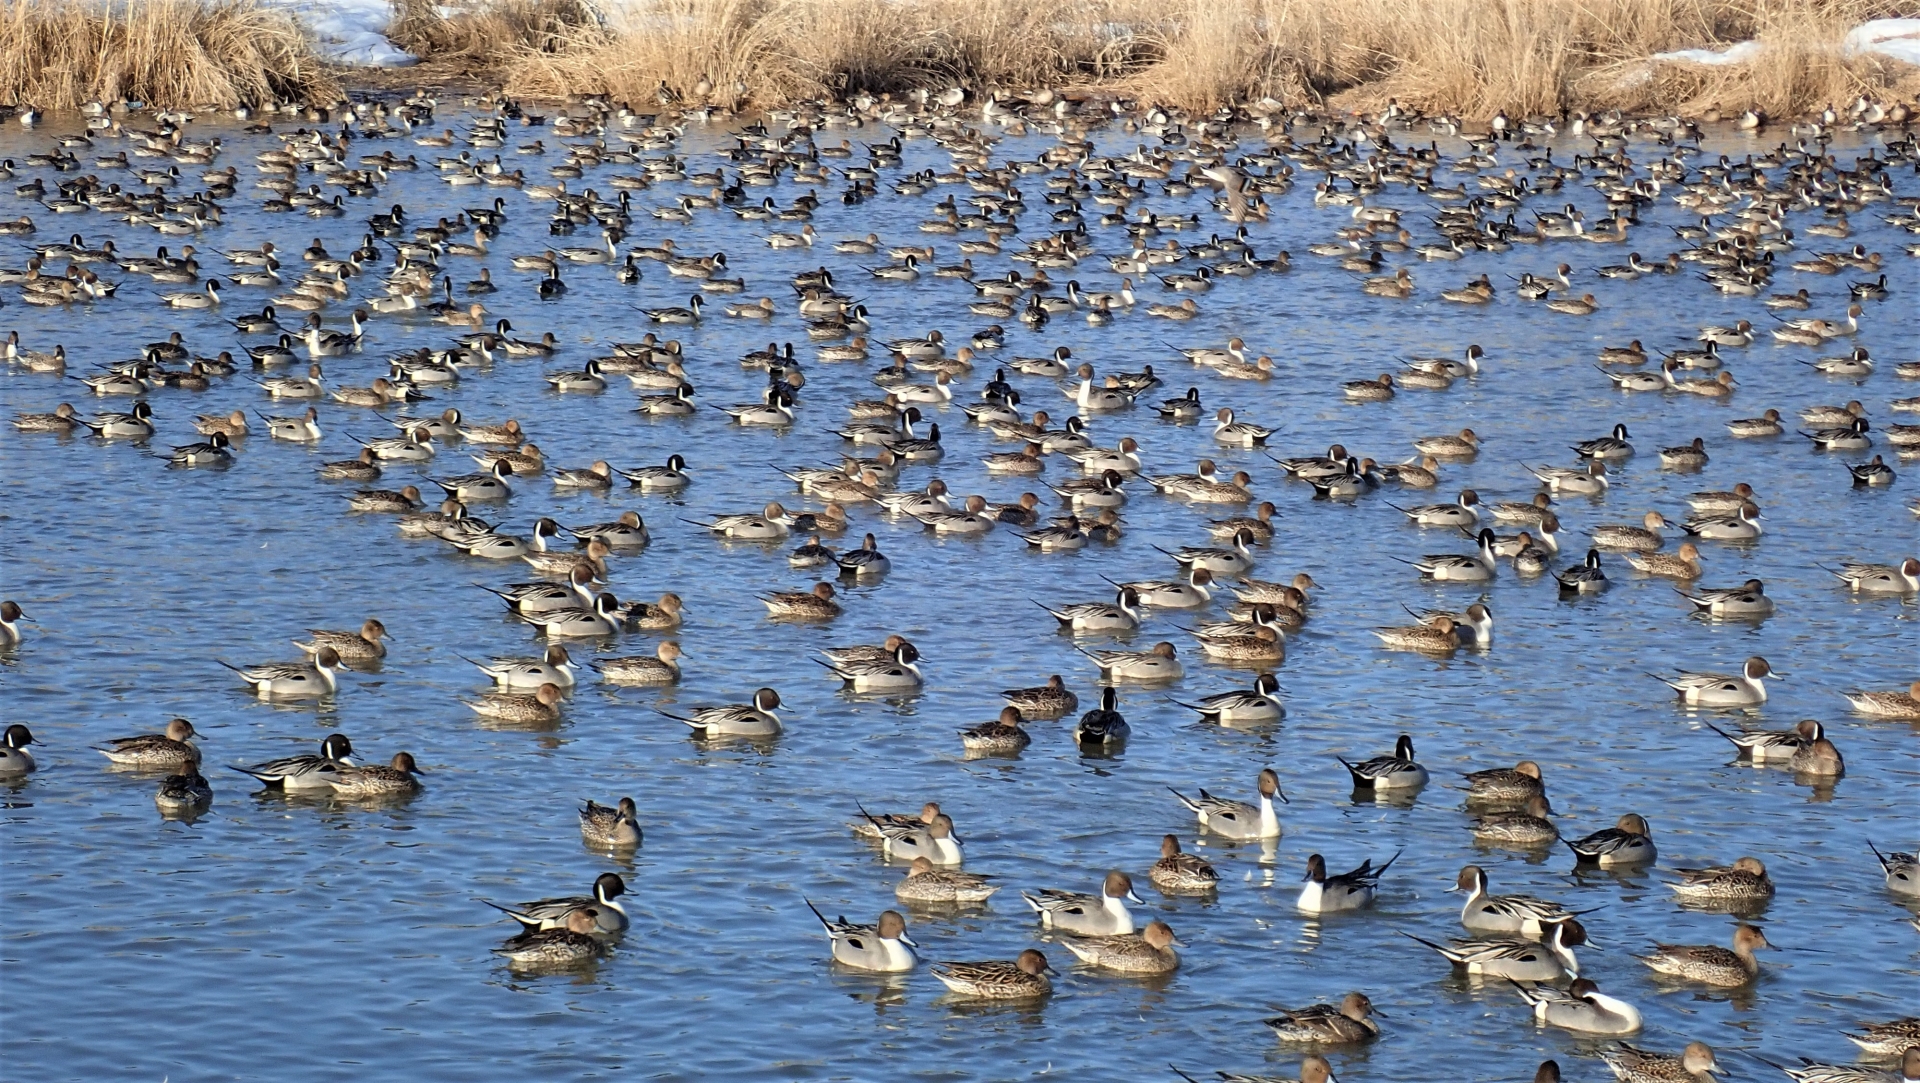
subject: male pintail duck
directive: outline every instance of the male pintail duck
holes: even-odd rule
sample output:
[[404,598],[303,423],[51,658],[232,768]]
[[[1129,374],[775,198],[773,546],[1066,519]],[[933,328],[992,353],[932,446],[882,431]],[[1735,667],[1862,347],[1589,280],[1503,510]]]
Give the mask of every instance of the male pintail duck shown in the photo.
[[1370,905],[1376,894],[1379,880],[1398,857],[1398,852],[1377,868],[1373,867],[1369,858],[1360,866],[1345,873],[1329,876],[1323,856],[1316,854],[1309,855],[1304,886],[1296,901],[1296,908],[1305,913],[1318,914],[1360,909]]
[[1459,940],[1443,945],[1404,933],[1408,937],[1433,949],[1464,973],[1486,977],[1500,977],[1519,982],[1555,982],[1578,976],[1578,963],[1572,948],[1587,942],[1585,931],[1576,918],[1569,918],[1548,924],[1541,941],[1520,937],[1499,937]]
[[1586,1034],[1622,1035],[1637,1032],[1642,1026],[1641,1012],[1629,1003],[1600,993],[1598,985],[1589,978],[1576,978],[1565,992],[1549,985],[1525,985],[1515,982],[1515,989],[1531,1008],[1536,1022]]
[[1673,679],[1655,678],[1674,690],[1682,703],[1691,707],[1751,707],[1767,702],[1767,692],[1763,682],[1770,676],[1780,680],[1780,675],[1773,671],[1765,657],[1753,656],[1746,660],[1740,672],[1732,675],[1715,672],[1683,672]]
[[1538,939],[1553,924],[1579,915],[1557,903],[1525,895],[1493,895],[1488,893],[1488,877],[1479,866],[1469,865],[1462,868],[1454,888],[1447,890],[1469,892],[1460,915],[1461,924],[1477,933],[1509,934]]
[[1216,797],[1201,788],[1196,798],[1189,798],[1177,791],[1172,791],[1181,803],[1196,813],[1203,828],[1228,838],[1243,839],[1277,838],[1282,834],[1282,828],[1272,803],[1274,797],[1287,801],[1281,790],[1277,774],[1270,769],[1263,769],[1258,776],[1257,785],[1259,800],[1257,805]]
[[1110,936],[1130,934],[1135,931],[1134,919],[1125,904],[1129,901],[1136,903],[1142,902],[1133,892],[1131,880],[1126,873],[1116,870],[1107,874],[1098,896],[1047,888],[1036,893],[1022,893],[1022,898],[1040,917],[1043,927],[1089,936]]
[[691,717],[684,717],[663,711],[659,712],[666,717],[683,723],[695,731],[696,735],[708,738],[725,737],[768,737],[778,735],[782,729],[780,719],[775,712],[781,704],[780,695],[773,689],[764,687],[757,690],[748,704],[696,708]]
[[232,769],[251,776],[269,788],[277,788],[286,791],[331,791],[331,777],[344,767],[352,767],[350,741],[344,734],[333,733],[322,740],[318,754],[305,754],[279,758],[245,767],[236,766]]
[[919,961],[913,950],[916,945],[906,932],[905,920],[897,911],[884,910],[874,925],[849,922],[843,917],[830,921],[807,900],[808,907],[820,921],[829,936],[831,956],[836,963],[858,970],[881,973],[900,973],[913,970]]
[[602,934],[617,934],[628,928],[629,918],[617,897],[626,893],[626,885],[618,873],[601,873],[592,884],[592,895],[547,898],[517,905],[506,905],[481,900],[533,931],[567,928],[570,916],[578,912],[595,911],[595,920],[591,932]]
[[15,723],[8,726],[0,739],[0,777],[17,779],[33,772],[37,766],[32,755],[26,750],[26,746],[36,742],[27,725]]
[[1224,725],[1247,724],[1275,721],[1285,716],[1285,708],[1278,696],[1278,681],[1272,674],[1260,674],[1250,690],[1237,690],[1209,695],[1194,703],[1172,702],[1198,712],[1203,721]]
[[1371,757],[1356,764],[1339,759],[1349,772],[1356,790],[1409,790],[1424,787],[1430,779],[1427,770],[1415,760],[1414,745],[1410,735],[1400,734],[1392,755]]
[[1614,867],[1649,863],[1657,859],[1657,851],[1645,819],[1637,814],[1629,813],[1621,816],[1614,827],[1601,830],[1578,840],[1562,839],[1574,853],[1578,864]]

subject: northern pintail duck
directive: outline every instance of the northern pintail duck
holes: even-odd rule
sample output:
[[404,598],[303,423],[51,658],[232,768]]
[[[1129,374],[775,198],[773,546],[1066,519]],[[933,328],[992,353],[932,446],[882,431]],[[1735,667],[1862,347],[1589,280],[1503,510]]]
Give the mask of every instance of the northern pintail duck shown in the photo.
[[344,734],[333,733],[322,739],[319,754],[305,754],[279,758],[245,767],[236,766],[232,769],[255,778],[269,788],[276,788],[286,791],[332,791],[331,779],[342,767],[352,768],[350,741]]
[[1031,737],[1023,727],[1024,718],[1017,707],[1007,706],[1002,709],[998,718],[960,731],[963,747],[970,753],[985,755],[1015,755],[1031,743]]
[[509,584],[504,590],[481,586],[502,599],[511,611],[522,614],[531,614],[575,608],[592,608],[595,599],[590,587],[595,578],[595,570],[583,561],[566,571],[565,583],[539,582]]
[[1752,856],[1743,856],[1730,865],[1695,868],[1676,868],[1669,870],[1682,879],[1668,885],[1683,902],[1723,905],[1753,904],[1772,898],[1776,889],[1762,861]]
[[164,814],[182,815],[196,813],[210,806],[214,797],[210,783],[198,771],[198,760],[183,763],[181,772],[163,779],[155,795],[156,804]]
[[1135,974],[1168,974],[1179,966],[1179,958],[1172,949],[1180,944],[1170,926],[1157,919],[1149,922],[1142,932],[1086,938],[1069,938],[1062,941],[1081,961],[1100,968]]
[[1515,985],[1516,991],[1531,1008],[1536,1022],[1586,1034],[1620,1035],[1637,1032],[1642,1026],[1641,1012],[1630,1003],[1601,993],[1597,984],[1589,978],[1576,978],[1565,992],[1548,985]]
[[1161,642],[1144,651],[1108,650],[1089,651],[1083,648],[1075,648],[1096,663],[1105,679],[1112,681],[1131,681],[1149,683],[1177,680],[1184,674],[1173,643]]
[[1526,468],[1553,493],[1571,493],[1585,495],[1604,493],[1609,485],[1605,463],[1601,458],[1588,459],[1583,469],[1571,469],[1555,467]]
[[1462,925],[1478,933],[1511,934],[1538,939],[1555,923],[1577,916],[1578,912],[1568,910],[1560,904],[1526,895],[1493,895],[1488,893],[1488,877],[1479,866],[1469,865],[1462,868],[1453,891],[1466,891],[1469,895],[1462,908],[1460,919]]
[[601,593],[595,596],[591,607],[571,607],[533,610],[522,609],[518,611],[522,619],[539,627],[541,635],[550,638],[596,638],[614,635],[620,630],[617,617],[620,607],[618,600],[611,593]]
[[759,597],[773,618],[812,620],[826,620],[838,616],[843,610],[835,598],[835,591],[831,583],[819,582],[808,592],[776,592]]
[[1043,927],[1089,936],[1109,936],[1130,934],[1135,931],[1134,919],[1125,904],[1129,901],[1136,903],[1142,902],[1133,892],[1131,880],[1126,873],[1117,870],[1107,873],[1099,896],[1052,889],[1041,890],[1037,893],[1022,893],[1022,897],[1040,917]]
[[343,631],[319,629],[310,629],[311,640],[305,641],[294,641],[294,645],[309,654],[317,654],[322,647],[331,648],[344,664],[376,662],[386,656],[387,651],[382,639],[390,634],[383,623],[376,618],[368,618],[358,631]]
[[1574,917],[1548,923],[1539,941],[1521,937],[1494,937],[1478,939],[1455,940],[1443,945],[1408,934],[1404,935],[1435,950],[1463,973],[1484,977],[1500,977],[1519,982],[1556,982],[1579,975],[1579,967],[1573,949],[1586,942],[1585,929]]
[[1272,722],[1285,716],[1285,708],[1278,696],[1278,681],[1272,674],[1259,674],[1251,689],[1230,691],[1207,696],[1195,703],[1173,702],[1198,712],[1203,721],[1225,725]]
[[1789,762],[1806,747],[1825,735],[1821,722],[1809,719],[1796,724],[1794,729],[1783,731],[1748,729],[1734,735],[1706,722],[1709,728],[1735,745],[1739,756],[1757,764],[1773,762]]
[[235,673],[263,699],[296,699],[313,695],[331,695],[340,688],[340,682],[333,677],[340,672],[340,656],[330,647],[322,647],[313,654],[313,662],[267,662],[253,666],[235,666],[226,662],[220,662]]
[[1536,794],[1525,801],[1523,809],[1519,811],[1490,812],[1481,816],[1473,828],[1475,840],[1480,843],[1528,848],[1544,847],[1559,839],[1558,830],[1550,818],[1552,812],[1550,803],[1544,794]]
[[1201,788],[1196,798],[1189,798],[1177,791],[1172,791],[1178,800],[1196,814],[1202,827],[1216,834],[1235,839],[1257,839],[1278,838],[1282,833],[1282,827],[1272,802],[1278,796],[1284,804],[1287,800],[1281,790],[1277,774],[1270,769],[1263,769],[1257,778],[1258,805],[1216,797]]
[[1783,1065],[1774,1065],[1796,1083],[1912,1083],[1920,1078],[1920,1047],[1909,1047],[1902,1056],[1899,1070],[1883,1070],[1853,1065],[1819,1063],[1802,1056],[1802,1067],[1790,1068]]
[[701,707],[695,709],[691,717],[684,717],[661,711],[664,716],[681,722],[693,729],[696,735],[707,738],[728,737],[768,737],[778,735],[783,727],[776,711],[781,704],[780,695],[773,689],[764,687],[757,690],[748,704]]
[[1691,537],[1713,540],[1746,541],[1760,537],[1764,530],[1758,523],[1762,517],[1757,506],[1750,502],[1745,502],[1732,515],[1702,515],[1690,518],[1681,524],[1683,530]]
[[1085,602],[1068,604],[1057,610],[1036,602],[1059,622],[1063,629],[1079,632],[1098,632],[1131,631],[1139,627],[1141,619],[1138,608],[1140,601],[1138,592],[1131,587],[1123,585],[1118,589],[1114,603]]
[[1676,692],[1678,697],[1686,706],[1727,708],[1756,706],[1767,701],[1767,694],[1763,681],[1769,676],[1780,679],[1764,657],[1754,656],[1746,660],[1738,674],[1710,672],[1683,672],[1673,679],[1656,678]]
[[1633,568],[1645,574],[1686,581],[1697,579],[1703,573],[1698,547],[1691,541],[1682,543],[1676,554],[1650,553],[1629,553],[1624,557]]
[[1174,894],[1202,894],[1215,891],[1220,876],[1211,864],[1199,856],[1182,852],[1177,836],[1169,834],[1162,838],[1161,856],[1149,870],[1149,880],[1161,891]]
[[1454,554],[1428,554],[1417,560],[1401,561],[1416,568],[1424,578],[1444,582],[1484,582],[1493,578],[1495,573],[1494,536],[1492,530],[1481,530],[1478,535],[1478,552],[1470,556]]
[[1562,839],[1575,854],[1577,864],[1607,867],[1646,864],[1657,860],[1657,851],[1645,819],[1637,814],[1628,813],[1621,816],[1614,827],[1601,830],[1578,840]]
[[1390,627],[1375,629],[1374,633],[1386,648],[1415,651],[1431,654],[1450,654],[1462,644],[1453,616],[1441,613],[1431,621],[1409,626]]
[[1374,1018],[1382,1015],[1375,1010],[1370,999],[1364,993],[1350,992],[1336,1005],[1320,1003],[1297,1009],[1281,1009],[1281,1015],[1263,1020],[1281,1042],[1335,1045],[1371,1041],[1379,1036],[1379,1028]]
[[1714,945],[1683,945],[1657,944],[1651,954],[1635,956],[1655,972],[1663,975],[1720,987],[1736,987],[1745,985],[1758,977],[1759,965],[1753,951],[1772,947],[1762,931],[1754,926],[1742,923],[1735,927],[1732,950]]
[[[1910,1059],[1913,1050],[1920,1049],[1920,1017],[1909,1016],[1882,1023],[1869,1023],[1859,1026],[1860,1034],[1846,1033],[1846,1037],[1868,1054],[1878,1056],[1903,1056]],[[1920,1075],[1908,1067],[1904,1074],[1910,1078]]]
[[1856,712],[1875,717],[1914,720],[1920,720],[1920,680],[1911,684],[1906,691],[1870,691],[1854,690],[1841,693]]
[[1394,752],[1390,755],[1374,757],[1355,763],[1339,759],[1349,772],[1356,790],[1409,790],[1424,787],[1429,780],[1428,771],[1414,759],[1414,745],[1410,735],[1402,734],[1397,739]]
[[632,656],[595,659],[591,663],[606,681],[618,684],[652,685],[677,683],[681,675],[679,661],[684,653],[677,642],[667,641],[658,645],[653,656]]
[[516,905],[507,905],[480,900],[512,918],[526,928],[535,931],[567,928],[570,916],[583,911],[595,911],[592,932],[604,935],[621,933],[629,927],[629,917],[617,899],[626,893],[626,885],[618,873],[601,873],[593,883],[591,896],[553,897]]
[[928,857],[918,856],[913,859],[907,875],[895,887],[896,898],[909,903],[947,903],[962,904],[983,902],[998,890],[998,886],[988,883],[986,877],[957,870],[937,868]]
[[403,751],[395,754],[388,764],[370,764],[338,769],[328,780],[337,796],[379,798],[404,796],[420,791],[421,785],[416,776],[422,773],[411,754]]
[[1829,569],[1830,573],[1847,585],[1849,591],[1857,593],[1907,594],[1920,591],[1920,558],[1909,557],[1896,564],[1883,564],[1856,562],[1843,562],[1838,570]]
[[1657,511],[1648,511],[1643,518],[1643,526],[1612,524],[1595,527],[1591,533],[1594,548],[1640,551],[1651,551],[1659,549],[1665,541],[1659,530],[1670,525],[1662,514]]
[[590,845],[613,849],[631,849],[639,847],[643,841],[643,833],[637,822],[637,806],[631,797],[621,797],[614,807],[601,805],[590,799],[578,811],[578,819],[583,841]]
[[1251,570],[1255,563],[1255,558],[1249,548],[1255,542],[1251,531],[1236,530],[1232,538],[1232,548],[1210,547],[1185,547],[1176,551],[1168,551],[1156,545],[1155,549],[1171,557],[1185,570],[1205,568],[1215,576],[1240,574]]
[[1073,736],[1076,743],[1084,748],[1088,746],[1103,747],[1123,744],[1131,733],[1130,725],[1117,709],[1118,693],[1116,687],[1102,687],[1099,706],[1085,713],[1076,725]]
[[1545,795],[1542,771],[1535,762],[1527,760],[1518,762],[1515,767],[1490,769],[1470,773],[1464,776],[1469,785],[1468,802],[1484,805],[1522,806],[1532,797]]
[[1003,1000],[1035,999],[1049,995],[1053,991],[1048,975],[1054,973],[1041,952],[1026,948],[1014,961],[954,962],[936,962],[929,967],[930,972],[954,994],[973,998]]
[[808,907],[820,921],[829,938],[831,956],[836,963],[859,970],[882,973],[900,973],[913,970],[919,961],[913,950],[916,945],[906,932],[905,920],[897,911],[883,911],[874,925],[851,923],[843,917],[830,921],[807,900]]
[[1034,719],[1057,719],[1076,710],[1078,706],[1077,696],[1070,689],[1066,688],[1060,674],[1050,675],[1046,684],[1037,687],[1006,690],[1000,693],[1009,705],[1019,709],[1023,716]]
[[1311,854],[1307,861],[1307,871],[1304,877],[1305,885],[1296,901],[1296,908],[1305,913],[1318,914],[1361,909],[1371,904],[1375,896],[1380,878],[1398,857],[1398,852],[1377,868],[1373,867],[1371,859],[1364,860],[1362,865],[1344,873],[1329,876],[1323,856]]
[[511,967],[533,970],[552,969],[578,966],[595,961],[605,952],[605,946],[595,934],[600,916],[599,907],[586,907],[570,913],[561,927],[544,929],[529,927],[492,952],[505,958]]
[[1757,579],[1749,579],[1739,587],[1723,588],[1700,588],[1690,594],[1679,588],[1675,588],[1684,598],[1695,606],[1695,612],[1715,617],[1756,618],[1771,614],[1775,608],[1772,599],[1765,594],[1764,581]]
[[[1303,1058],[1297,1078],[1290,1078],[1267,1075],[1249,1075],[1220,1071],[1215,1073],[1222,1083],[1338,1083],[1332,1072],[1330,1064],[1322,1057],[1315,1053]],[[1192,1076],[1173,1065],[1169,1065],[1181,1078],[1191,1083],[1201,1083]]]
[[94,746],[115,765],[150,770],[165,769],[174,770],[200,761],[202,751],[189,742],[200,735],[186,718],[173,718],[168,723],[163,733],[143,734],[106,741],[107,747]]
[[560,704],[565,692],[559,685],[544,682],[532,693],[501,691],[484,693],[475,699],[462,701],[478,716],[503,722],[529,724],[557,722],[561,715]]
[[1421,505],[1405,509],[1389,503],[1391,507],[1405,515],[1416,525],[1424,527],[1457,528],[1471,528],[1479,524],[1478,495],[1473,489],[1464,489],[1453,503]]
[[1688,1044],[1680,1055],[1673,1055],[1650,1052],[1623,1044],[1616,1049],[1601,1053],[1602,1058],[1621,1083],[1708,1083],[1720,1069],[1711,1048],[1704,1043],[1695,1041]]
[[1920,861],[1915,854],[1897,851],[1881,852],[1869,841],[1868,845],[1882,866],[1888,890],[1900,895],[1920,897]]

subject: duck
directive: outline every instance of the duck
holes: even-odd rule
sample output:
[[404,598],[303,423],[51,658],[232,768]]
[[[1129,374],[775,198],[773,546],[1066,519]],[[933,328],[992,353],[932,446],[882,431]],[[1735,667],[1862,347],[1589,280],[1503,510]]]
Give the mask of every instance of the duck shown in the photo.
[[1657,974],[1719,987],[1738,987],[1751,983],[1759,974],[1759,965],[1753,951],[1772,947],[1760,928],[1741,922],[1735,926],[1732,950],[1714,945],[1683,945],[1657,944],[1651,954],[1634,956]]
[[1600,1055],[1621,1083],[1709,1083],[1720,1069],[1712,1050],[1705,1042],[1690,1042],[1678,1056],[1644,1051],[1625,1044]]
[[1849,591],[1856,593],[1907,594],[1920,591],[1920,558],[1909,557],[1896,564],[1882,564],[1858,562],[1844,562],[1837,571],[1829,569],[1830,573],[1847,585]]
[[1321,1003],[1295,1009],[1282,1009],[1278,1016],[1263,1020],[1263,1024],[1273,1030],[1278,1041],[1330,1045],[1354,1044],[1371,1041],[1379,1036],[1379,1026],[1374,1020],[1379,1014],[1366,994],[1357,991],[1346,994],[1337,1005]]
[[656,685],[677,683],[681,675],[680,660],[683,656],[683,650],[677,642],[667,641],[658,645],[653,656],[633,656],[596,659],[591,663],[604,679],[612,683],[627,685]]
[[1515,989],[1531,1009],[1536,1022],[1586,1034],[1618,1035],[1636,1033],[1642,1026],[1641,1012],[1630,1003],[1601,993],[1597,984],[1589,978],[1576,978],[1565,992],[1549,985],[1523,985],[1515,982]]
[[333,647],[320,645],[309,662],[293,663],[270,663],[239,668],[220,660],[221,665],[237,673],[260,698],[299,698],[332,696],[338,689],[336,675],[342,665],[340,657]]
[[1184,672],[1173,644],[1163,641],[1144,651],[1112,650],[1089,651],[1083,648],[1076,648],[1079,652],[1095,662],[1105,679],[1152,683],[1178,680]]
[[15,723],[9,725],[0,737],[0,778],[18,779],[38,769],[35,759],[25,747],[36,742],[29,728],[23,724]]
[[473,712],[481,717],[509,723],[534,724],[556,722],[561,716],[560,703],[565,691],[558,685],[550,682],[541,684],[533,693],[501,691],[484,693],[476,699],[463,701]]
[[1699,549],[1692,541],[1682,543],[1675,554],[1629,552],[1625,557],[1629,565],[1643,574],[1686,581],[1698,579],[1703,573]]
[[160,734],[144,734],[109,740],[106,747],[94,746],[115,765],[149,770],[164,769],[173,770],[187,764],[200,762],[200,749],[188,742],[201,736],[186,718],[173,718]]
[[318,754],[304,754],[274,759],[244,767],[235,766],[231,769],[252,777],[270,789],[279,789],[287,792],[310,791],[331,791],[331,777],[341,769],[353,767],[351,742],[344,734],[334,733],[323,738]]
[[984,902],[1000,889],[985,877],[957,870],[937,868],[929,858],[919,855],[913,859],[906,876],[895,886],[896,898],[910,904],[968,904]]
[[1601,830],[1578,840],[1562,839],[1575,854],[1577,864],[1607,868],[1647,864],[1657,860],[1657,851],[1645,819],[1641,815],[1629,813],[1621,816],[1614,827]]
[[621,797],[613,807],[601,805],[589,798],[578,811],[578,819],[583,842],[589,845],[614,850],[633,850],[643,843],[643,833],[637,822],[637,807],[632,797]]
[[1130,734],[1130,726],[1117,709],[1117,690],[1111,686],[1102,688],[1100,705],[1084,714],[1076,726],[1073,734],[1076,744],[1083,746],[1105,746],[1123,744]]
[[310,639],[306,641],[294,640],[294,645],[309,655],[317,654],[322,647],[332,648],[343,664],[372,663],[386,657],[387,649],[382,640],[390,635],[383,623],[376,618],[368,618],[357,631],[310,629]]
[[1201,788],[1196,798],[1189,798],[1176,790],[1172,791],[1176,799],[1196,814],[1202,827],[1226,838],[1249,840],[1276,838],[1282,834],[1282,827],[1272,802],[1276,796],[1285,804],[1287,799],[1281,789],[1277,773],[1270,769],[1262,769],[1257,778],[1258,805],[1216,797]]
[[1463,891],[1469,893],[1460,913],[1460,924],[1477,933],[1508,934],[1538,939],[1555,923],[1577,916],[1579,912],[1568,910],[1560,904],[1526,895],[1494,895],[1489,893],[1487,873],[1477,865],[1468,865],[1462,868],[1451,891]]
[[1025,1000],[1042,998],[1051,994],[1052,986],[1048,976],[1054,973],[1041,951],[1026,948],[1013,961],[954,962],[944,961],[931,964],[928,970],[955,995],[968,998],[992,1000]]
[[1556,577],[1561,593],[1574,595],[1598,593],[1607,589],[1610,583],[1601,565],[1599,549],[1589,549],[1582,563],[1558,573]]
[[831,956],[836,963],[854,969],[878,973],[902,973],[913,970],[918,964],[914,941],[907,935],[905,920],[897,911],[884,910],[874,925],[847,922],[844,916],[830,922],[810,901],[803,900],[821,923],[829,938]]
[[1133,974],[1168,974],[1179,966],[1179,959],[1173,948],[1181,945],[1170,926],[1157,919],[1149,922],[1140,933],[1110,935],[1084,939],[1068,938],[1062,942],[1081,961],[1100,968]]
[[1775,887],[1762,860],[1751,856],[1743,856],[1727,866],[1686,867],[1670,869],[1680,880],[1666,884],[1684,902],[1720,904],[1751,904],[1773,898]]
[[1413,739],[1407,734],[1400,734],[1392,755],[1372,757],[1356,764],[1340,759],[1350,774],[1355,790],[1416,790],[1425,786],[1429,780],[1429,772],[1416,761]]
[[1250,690],[1236,690],[1205,696],[1196,703],[1173,702],[1198,713],[1202,721],[1224,725],[1251,724],[1277,721],[1285,716],[1285,708],[1278,696],[1279,681],[1271,674],[1259,674]]
[[492,952],[506,959],[511,968],[540,970],[566,968],[592,963],[605,953],[605,946],[596,935],[601,912],[598,907],[585,907],[570,913],[561,927],[543,929],[527,928]]
[[1307,914],[1320,914],[1361,909],[1371,904],[1376,894],[1379,880],[1398,857],[1399,852],[1375,869],[1370,859],[1363,861],[1362,865],[1345,873],[1329,876],[1323,856],[1316,853],[1308,857],[1305,879],[1306,884],[1296,901],[1296,908]]
[[1183,852],[1177,836],[1169,834],[1162,837],[1161,856],[1149,870],[1149,881],[1161,891],[1172,894],[1203,894],[1215,891],[1220,876],[1211,864],[1199,856]]
[[1552,814],[1551,804],[1544,794],[1536,794],[1525,801],[1521,810],[1490,812],[1482,815],[1472,829],[1477,843],[1523,848],[1544,847],[1559,839],[1558,829],[1550,818]]
[[1469,786],[1467,802],[1484,805],[1523,805],[1536,796],[1544,796],[1544,783],[1541,768],[1532,760],[1521,760],[1513,768],[1495,768],[1470,773],[1464,776]]
[[1695,607],[1695,613],[1720,618],[1763,618],[1774,611],[1774,602],[1765,593],[1765,583],[1758,579],[1749,579],[1739,587],[1717,588],[1701,588],[1690,594],[1678,587],[1676,591]]
[[402,751],[395,754],[388,764],[357,765],[337,770],[327,779],[336,796],[355,798],[378,798],[403,797],[417,792],[422,788],[417,776],[422,773],[410,753]]
[[155,794],[155,802],[163,814],[190,815],[202,811],[210,806],[213,800],[213,793],[209,781],[198,771],[198,760],[183,763],[180,772],[164,778]]
[[594,916],[592,927],[585,931],[595,935],[610,935],[625,932],[631,920],[617,898],[627,893],[626,884],[619,874],[609,872],[598,875],[591,886],[591,895],[547,898],[519,904],[501,904],[485,900],[481,901],[507,915],[530,932],[569,928],[569,919],[577,913],[592,912]]
[[1781,679],[1763,656],[1752,656],[1745,661],[1739,673],[1729,674],[1714,672],[1683,672],[1672,680],[1655,678],[1674,690],[1681,702],[1689,707],[1752,707],[1767,702],[1767,690],[1763,681],[1769,677]]
[[1036,893],[1022,892],[1022,898],[1039,916],[1043,927],[1086,936],[1111,936],[1132,934],[1135,930],[1134,918],[1124,905],[1129,901],[1137,904],[1142,901],[1134,894],[1131,879],[1125,872],[1114,870],[1106,875],[1099,896],[1046,888]]
[[1587,941],[1584,928],[1575,917],[1548,923],[1541,941],[1520,937],[1493,937],[1452,941],[1445,946],[1407,933],[1401,934],[1438,952],[1458,970],[1470,975],[1503,978],[1516,982],[1555,982],[1579,976],[1579,967],[1573,949]]
[[1019,710],[1025,718],[1049,720],[1057,719],[1078,709],[1077,695],[1066,687],[1063,678],[1058,674],[1050,675],[1045,684],[1037,687],[1004,690],[1000,694],[1007,704]]
[[835,591],[831,583],[819,582],[809,592],[777,592],[760,596],[771,617],[789,619],[820,620],[832,619],[842,613],[842,608],[835,599]]
[[657,713],[687,725],[698,736],[710,739],[720,737],[772,737],[782,733],[782,724],[776,712],[781,704],[779,693],[770,687],[757,689],[748,704],[701,707],[695,708],[690,718],[661,711]]
[[1912,720],[1920,719],[1920,681],[1915,681],[1904,691],[1870,691],[1854,690],[1841,693],[1856,712],[1875,717]]

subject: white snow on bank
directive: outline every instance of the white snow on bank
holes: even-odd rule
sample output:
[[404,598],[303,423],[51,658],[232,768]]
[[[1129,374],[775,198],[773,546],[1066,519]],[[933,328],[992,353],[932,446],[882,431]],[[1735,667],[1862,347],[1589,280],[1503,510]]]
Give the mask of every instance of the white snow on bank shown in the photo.
[[329,61],[350,66],[371,67],[400,67],[416,63],[418,58],[395,47],[384,34],[394,13],[389,0],[266,0],[270,5],[287,11],[315,35],[317,54]]
[[[1873,54],[1920,67],[1920,19],[1881,19],[1865,23],[1849,32],[1841,46],[1841,52],[1848,57]],[[1648,59],[1655,62],[1674,62],[1716,66],[1744,63],[1760,58],[1764,48],[1758,41],[1744,41],[1721,50],[1707,49],[1688,49],[1656,54]]]

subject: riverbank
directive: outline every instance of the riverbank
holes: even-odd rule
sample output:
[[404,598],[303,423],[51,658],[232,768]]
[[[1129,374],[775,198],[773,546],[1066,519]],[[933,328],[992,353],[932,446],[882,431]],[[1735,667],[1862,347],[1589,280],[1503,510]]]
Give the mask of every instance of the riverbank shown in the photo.
[[[1866,97],[1890,106],[1920,97],[1920,3],[1904,0],[1371,0],[793,0],[473,0],[447,6],[418,0],[161,0],[109,8],[84,0],[11,0],[0,9],[0,100],[56,108],[125,97],[173,106],[228,106],[276,99],[325,100],[358,85],[459,78],[528,98],[600,94],[652,109],[661,99],[734,108],[767,107],[812,98],[965,88],[1127,98],[1198,110],[1249,104],[1364,110],[1388,105],[1473,119],[1607,110],[1729,116],[1750,109],[1781,119]],[[372,77],[369,67],[402,67],[418,61],[425,66]]]

